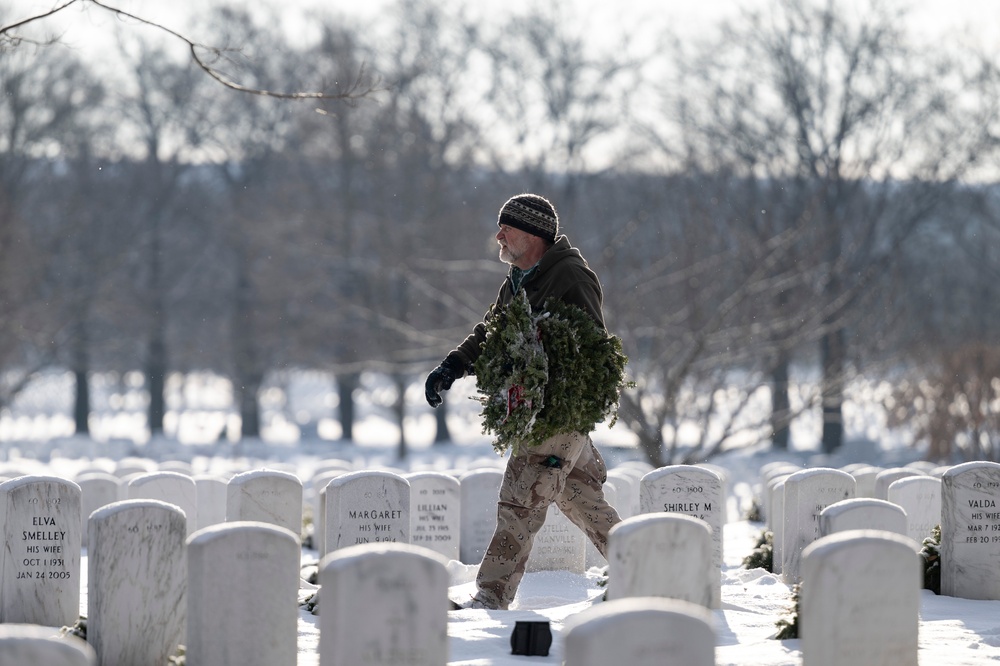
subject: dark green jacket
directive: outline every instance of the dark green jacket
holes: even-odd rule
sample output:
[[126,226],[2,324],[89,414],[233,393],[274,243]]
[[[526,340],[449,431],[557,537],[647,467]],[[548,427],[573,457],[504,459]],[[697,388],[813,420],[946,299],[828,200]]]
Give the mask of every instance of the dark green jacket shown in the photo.
[[[564,234],[556,238],[554,245],[548,249],[522,285],[533,310],[538,310],[547,299],[554,297],[579,307],[589,314],[602,328],[606,328],[602,312],[603,294],[598,277],[590,268],[578,249],[572,246]],[[476,325],[471,334],[448,356],[456,356],[461,362],[467,373],[471,373],[471,367],[480,354],[481,346],[485,339],[486,323],[495,309],[491,308],[482,322]],[[513,287],[509,273],[498,293],[495,306],[507,305],[513,298]]]

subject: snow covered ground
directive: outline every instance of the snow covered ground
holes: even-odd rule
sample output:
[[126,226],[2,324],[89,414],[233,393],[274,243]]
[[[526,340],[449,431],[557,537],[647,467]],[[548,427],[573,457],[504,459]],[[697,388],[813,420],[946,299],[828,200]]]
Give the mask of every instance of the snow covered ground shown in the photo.
[[[359,425],[354,445],[314,437],[300,440],[226,442],[196,445],[179,443],[175,440],[97,442],[79,438],[24,441],[0,440],[0,475],[5,467],[27,473],[47,473],[70,478],[85,465],[131,455],[142,455],[158,461],[187,460],[200,472],[228,472],[268,466],[296,471],[305,476],[316,461],[329,456],[347,457],[359,468],[387,466],[399,469],[422,469],[472,465],[474,461],[495,459],[487,440],[479,434],[474,420],[457,415],[453,434],[460,443],[432,446],[429,441],[430,416],[416,417],[410,455],[405,462],[395,459],[397,429],[370,410]],[[712,461],[728,471],[728,520],[724,530],[725,562],[722,581],[722,607],[714,611],[717,665],[762,666],[797,665],[802,663],[799,640],[773,640],[777,621],[787,614],[792,602],[790,589],[778,577],[761,570],[743,570],[741,560],[751,552],[763,526],[742,519],[751,501],[761,465],[783,459],[805,466],[839,467],[856,461],[893,467],[918,457],[917,451],[871,438],[876,431],[864,424],[851,427],[852,439],[836,457],[827,458],[799,448],[780,456],[764,449],[734,451]],[[527,573],[511,611],[460,610],[449,613],[450,666],[513,666],[517,664],[562,663],[561,629],[567,618],[600,601],[599,571],[595,568],[583,575],[560,572]],[[921,666],[957,666],[1000,662],[1000,601],[974,601],[939,596],[922,591],[919,652]],[[549,657],[511,656],[510,635],[517,620],[549,620],[554,638]],[[299,666],[318,665],[319,619],[302,609],[299,620]],[[594,435],[611,468],[624,461],[638,459],[637,451],[621,445],[628,438],[600,429]],[[474,585],[476,566],[451,563],[452,584],[466,591]],[[80,610],[86,611],[86,580]],[[305,561],[316,555],[304,550]]]

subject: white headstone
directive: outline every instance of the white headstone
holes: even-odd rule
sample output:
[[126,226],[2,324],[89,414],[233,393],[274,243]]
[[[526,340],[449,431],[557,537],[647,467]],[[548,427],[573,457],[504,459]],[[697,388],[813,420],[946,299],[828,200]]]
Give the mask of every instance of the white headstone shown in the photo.
[[672,465],[649,472],[640,480],[640,513],[664,512],[685,514],[703,520],[712,528],[714,563],[721,569],[723,561],[723,527],[725,523],[726,501],[722,479],[715,471],[703,467],[687,465]]
[[195,530],[197,517],[197,487],[193,478],[184,474],[173,472],[152,472],[131,477],[127,482],[127,499],[151,499],[165,502],[175,505],[184,512],[187,523],[187,532],[192,534]]
[[200,530],[188,539],[188,574],[186,663],[195,666],[250,664],[294,665],[298,657],[298,596],[301,553],[298,535],[283,527],[261,522],[228,522]]
[[785,478],[793,473],[802,470],[800,466],[786,463],[782,463],[775,466],[770,467],[766,472],[762,472],[761,479],[761,499],[762,509],[764,513],[764,520],[768,527],[773,531],[775,526],[780,520],[776,521],[774,511],[772,507],[774,492],[774,487],[778,479]]
[[526,572],[551,571],[566,571],[576,573],[585,572],[586,551],[585,547],[589,540],[586,536],[559,508],[555,501],[548,507],[545,521],[535,536],[526,566]]
[[88,557],[88,641],[96,650],[101,666],[114,666],[124,664],[165,664],[183,637],[186,611],[186,518],[178,506],[155,500],[124,500],[99,509],[91,515],[88,526],[91,546]]
[[124,480],[125,478],[133,475],[150,473],[156,471],[156,464],[152,461],[147,459],[134,457],[128,457],[118,460],[112,473]]
[[[602,568],[608,565],[605,558],[589,539],[585,537],[585,569],[589,569],[593,567]],[[605,484],[603,488],[605,499],[611,506],[617,507],[617,495],[616,486],[609,484]],[[619,518],[623,519],[619,514]]]
[[175,472],[194,477],[194,470],[192,464],[186,461],[174,460],[170,460],[159,463],[156,467],[156,471],[164,471]]
[[449,578],[446,559],[433,551],[409,544],[390,543],[346,547],[327,555],[320,565],[320,666],[393,666],[399,664],[414,666],[442,666],[448,662],[448,593]]
[[953,466],[942,476],[941,594],[968,599],[1000,600],[1000,483],[1000,462],[971,462]]
[[332,470],[322,472],[314,476],[310,482],[310,492],[312,496],[313,518],[313,548],[322,555],[327,553],[325,540],[326,510],[326,489],[330,481],[349,472],[342,470]]
[[805,549],[802,559],[802,585],[800,594],[799,623],[803,657],[802,662],[811,666],[848,666],[859,664],[902,666],[918,666],[918,629],[923,570],[917,544],[907,537],[883,531],[863,530],[842,532],[819,539]]
[[564,655],[563,664],[575,666],[606,666],[616,664],[631,666],[662,666],[666,664],[689,666],[714,666],[716,638],[712,613],[698,605],[674,599],[640,597],[613,600],[595,605],[567,619],[563,629]]
[[896,480],[888,487],[888,500],[903,508],[907,515],[907,535],[918,543],[931,536],[933,528],[941,524],[941,491],[942,483],[939,478],[931,476],[914,476]]
[[872,498],[853,498],[836,502],[824,508],[820,513],[820,536],[826,536],[843,531],[865,529],[886,531],[907,536],[907,516],[902,507],[889,501]]
[[646,472],[646,466],[637,466],[633,464],[623,464],[614,468],[612,472],[609,472],[609,476],[624,476],[632,481],[634,491],[631,495],[631,505],[627,510],[631,512],[631,515],[637,515],[641,512],[639,491],[640,493],[640,482],[643,476],[654,469],[651,465]]
[[461,507],[461,486],[457,478],[447,474],[430,471],[409,473],[404,476],[410,484],[410,507],[411,511],[410,532],[410,543],[428,548],[451,560],[459,560],[459,554]]
[[410,536],[410,485],[400,474],[378,471],[359,471],[340,476],[332,480],[326,488],[326,544],[329,552],[348,546],[363,544],[408,543]]
[[883,468],[875,466],[868,466],[866,467],[852,471],[851,474],[855,479],[856,483],[856,497],[860,498],[865,497],[876,497],[875,489],[875,485],[878,474],[885,470]]
[[32,666],[97,666],[96,656],[92,648],[84,641],[71,635],[63,636],[55,629],[32,624],[0,624],[0,664],[14,666],[25,665]]
[[605,487],[613,487],[617,499],[614,505],[622,520],[634,516],[639,502],[638,482],[633,476],[619,471],[612,470],[608,472]]
[[88,545],[87,522],[92,512],[108,504],[124,499],[124,487],[121,480],[115,475],[104,472],[89,472],[76,476],[75,481],[81,489],[81,525],[82,545],[85,549]]
[[780,575],[784,544],[784,487],[788,476],[782,476],[775,479],[771,488],[771,499],[770,503],[773,519],[771,523],[772,537],[772,572]]
[[504,472],[496,469],[478,469],[461,476],[461,515],[460,560],[466,564],[477,564],[481,562],[496,529],[497,523],[497,505]]
[[0,549],[0,623],[20,623],[53,626],[73,625],[79,617],[81,585],[81,491],[77,484],[62,478],[29,475],[18,477],[0,484],[0,531],[4,539]]
[[297,535],[301,535],[303,527],[303,484],[293,473],[266,469],[261,469],[235,475],[229,480],[227,488],[226,517],[227,522],[244,521],[255,521],[276,525],[286,529]]
[[813,468],[794,473],[784,481],[784,515],[782,541],[782,557],[781,574],[787,583],[799,582],[799,566],[802,550],[819,537],[819,515],[822,510],[833,503],[855,497],[856,483],[852,475],[831,468]]
[[609,533],[608,557],[609,563],[607,597],[611,599],[646,596],[657,596],[688,601],[709,608],[719,607],[715,589],[719,583],[719,573],[712,560],[713,549],[710,528],[706,522],[683,514],[665,513],[648,513],[627,519],[615,525]]
[[199,530],[210,526],[225,522],[226,518],[227,488],[228,481],[220,476],[210,475],[197,475],[193,477],[196,485],[196,492],[197,514],[196,525]]
[[904,478],[923,475],[923,473],[913,468],[897,467],[883,470],[876,475],[874,490],[874,498],[888,500],[888,487],[895,481]]

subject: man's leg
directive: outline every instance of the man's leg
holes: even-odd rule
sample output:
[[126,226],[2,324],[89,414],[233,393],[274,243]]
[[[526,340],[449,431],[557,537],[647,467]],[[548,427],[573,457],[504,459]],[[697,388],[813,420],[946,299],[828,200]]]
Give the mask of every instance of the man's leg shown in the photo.
[[607,557],[607,543],[609,530],[621,520],[615,509],[606,501],[603,490],[603,485],[607,479],[607,472],[603,458],[588,437],[587,443],[569,474],[562,492],[557,500],[560,510],[587,535],[602,556]]
[[541,444],[509,459],[500,491],[497,514],[497,528],[481,563],[477,580],[479,591],[474,599],[488,608],[507,609],[513,599],[524,573],[534,537],[544,522],[548,506],[560,496],[569,475],[589,440],[586,436],[572,433],[552,437]]

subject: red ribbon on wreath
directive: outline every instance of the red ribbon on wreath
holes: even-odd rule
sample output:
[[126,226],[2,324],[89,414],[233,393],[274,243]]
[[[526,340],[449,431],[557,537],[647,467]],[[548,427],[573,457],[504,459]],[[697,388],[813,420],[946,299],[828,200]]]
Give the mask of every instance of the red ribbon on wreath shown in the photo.
[[514,410],[523,405],[525,405],[530,409],[531,405],[531,401],[524,398],[524,386],[514,384],[507,390],[507,415],[509,416]]

